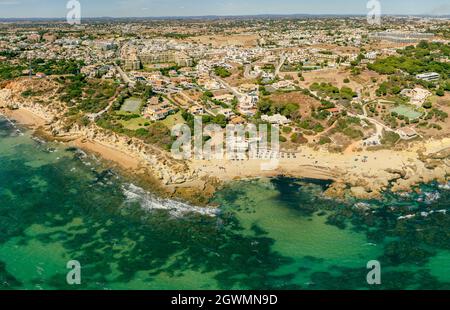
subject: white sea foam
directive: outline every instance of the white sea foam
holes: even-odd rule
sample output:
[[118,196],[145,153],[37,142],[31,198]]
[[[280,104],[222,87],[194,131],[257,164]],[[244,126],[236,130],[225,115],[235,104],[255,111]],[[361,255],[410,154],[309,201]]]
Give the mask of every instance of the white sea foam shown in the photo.
[[43,145],[47,143],[46,141],[37,137],[33,137],[35,136],[31,137],[31,139],[41,145]]
[[[88,167],[92,167],[94,163],[94,165],[99,161],[96,157],[90,156],[85,152],[82,150],[77,148],[74,152],[74,153],[84,166]],[[91,170],[95,170],[95,168],[91,168]],[[93,162],[94,161],[96,162]]]
[[81,158],[86,158],[88,157],[87,153],[80,149],[76,149],[75,154]]
[[450,190],[450,182],[449,182],[445,184],[441,184],[439,185],[439,189],[448,190]]
[[425,200],[424,200],[426,204],[431,204],[436,201],[440,199],[441,197],[441,196],[439,192],[428,192],[426,193],[425,194]]
[[448,211],[447,209],[444,209],[440,210],[435,210],[427,212],[424,211],[419,213],[420,214],[412,214],[404,216],[399,217],[398,220],[406,220],[414,218],[418,216],[424,217],[424,218],[429,216],[433,214],[439,213],[440,214],[447,215]]
[[414,214],[409,214],[411,215],[407,215],[398,217],[398,220],[403,220],[407,219],[405,220],[411,219],[416,217],[416,215]]
[[185,215],[191,213],[195,213],[211,217],[215,217],[219,214],[219,210],[211,208],[191,206],[191,205],[181,202],[173,200],[159,198],[152,194],[137,186],[133,184],[128,184],[123,186],[123,192],[126,197],[128,202],[136,202],[140,204],[143,209],[150,210],[167,210],[172,216],[177,217]]
[[361,202],[354,204],[354,206],[355,208],[361,210],[370,210],[372,207],[372,205],[367,203]]
[[11,127],[15,129],[15,133],[21,136],[25,135],[24,134],[11,119],[6,116],[2,114],[0,114],[10,125]]

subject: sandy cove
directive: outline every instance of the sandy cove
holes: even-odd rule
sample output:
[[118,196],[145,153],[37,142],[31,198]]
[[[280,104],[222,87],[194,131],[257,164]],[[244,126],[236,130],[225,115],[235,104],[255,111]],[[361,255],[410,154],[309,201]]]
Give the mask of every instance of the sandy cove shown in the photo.
[[222,160],[203,161],[199,160],[186,161],[182,163],[169,158],[170,154],[160,150],[151,156],[154,146],[151,152],[132,139],[104,133],[102,129],[96,128],[94,135],[92,129],[76,129],[66,133],[55,133],[55,125],[47,114],[30,107],[16,110],[3,109],[2,113],[22,124],[45,131],[50,137],[87,151],[95,153],[119,166],[127,173],[142,179],[151,180],[152,184],[158,183],[164,191],[174,197],[181,197],[195,203],[204,204],[214,193],[219,185],[233,180],[266,177],[286,176],[297,178],[310,178],[336,181],[325,194],[332,197],[343,198],[348,195],[364,199],[380,197],[382,191],[390,187],[393,191],[408,192],[417,184],[438,181],[444,183],[449,182],[450,168],[450,138],[415,143],[404,149],[369,151],[346,154],[336,154],[321,150],[315,150],[306,146],[301,148],[294,159],[281,159],[275,170],[265,171],[262,166],[267,160],[226,161]]
[[381,196],[381,192],[389,188],[399,192],[410,192],[415,185],[435,181],[445,183],[449,181],[450,169],[450,137],[437,141],[428,141],[422,145],[416,144],[405,150],[387,150],[369,151],[347,154],[337,154],[305,147],[300,150],[295,159],[281,159],[275,171],[263,171],[261,167],[262,161],[254,160],[235,162],[225,162],[221,161],[213,162],[196,161],[193,166],[200,171],[198,175],[212,175],[217,176],[223,181],[228,181],[236,179],[249,179],[257,177],[267,177],[284,176],[296,178],[306,178],[332,180],[336,181],[326,193],[331,197],[342,198],[347,194],[361,199],[377,198]]
[[48,125],[51,121],[40,116],[29,110],[25,109],[10,110],[8,109],[0,109],[0,113],[24,126],[34,129],[36,134],[41,135],[50,140],[57,140],[65,143],[69,146],[80,148],[89,152],[101,155],[103,159],[120,164],[123,169],[138,169],[140,165],[138,158],[132,156],[110,146],[101,144],[101,143],[94,141],[90,141],[76,135],[72,136],[57,137],[49,136],[49,132],[41,131],[39,130]]
[[[33,130],[35,134],[49,141],[56,141],[65,143],[69,147],[75,147],[90,153],[98,155],[111,165],[118,169],[126,176],[130,177],[139,185],[165,197],[179,198],[200,205],[206,204],[215,191],[216,185],[216,179],[208,179],[202,180],[196,178],[185,163],[173,160],[167,153],[152,146],[145,145],[139,140],[129,138],[106,132],[98,127],[92,128],[75,128],[69,131],[60,132],[56,128],[61,128],[61,121],[56,121],[51,110],[45,111],[34,105],[26,105],[14,110],[0,107],[0,113],[13,120]],[[192,188],[184,186],[187,181]],[[184,185],[179,189],[180,184]],[[205,193],[204,198],[201,193]]]

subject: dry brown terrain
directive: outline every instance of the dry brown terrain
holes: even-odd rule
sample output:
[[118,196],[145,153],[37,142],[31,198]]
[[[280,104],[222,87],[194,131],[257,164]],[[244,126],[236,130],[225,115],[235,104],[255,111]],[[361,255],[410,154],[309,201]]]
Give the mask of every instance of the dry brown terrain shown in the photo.
[[295,103],[299,105],[300,109],[300,113],[302,117],[309,117],[311,113],[311,109],[319,107],[321,104],[320,102],[313,98],[300,92],[291,92],[287,93],[276,93],[272,94],[269,98],[274,102],[285,104],[290,103]]
[[[442,127],[442,130],[431,128],[419,128],[416,130],[426,138],[430,137],[435,138],[441,138],[448,137],[450,133],[450,120],[448,119],[444,122],[439,122],[438,125]],[[450,95],[447,91],[444,97],[436,97],[432,98],[433,103],[435,107],[444,112],[450,115]],[[429,121],[430,124],[435,122]]]
[[232,45],[246,47],[253,47],[257,46],[258,40],[258,36],[254,34],[236,34],[232,35],[219,35],[215,36],[211,35],[199,36],[189,39],[193,42],[210,45],[210,44],[214,47],[224,47]]

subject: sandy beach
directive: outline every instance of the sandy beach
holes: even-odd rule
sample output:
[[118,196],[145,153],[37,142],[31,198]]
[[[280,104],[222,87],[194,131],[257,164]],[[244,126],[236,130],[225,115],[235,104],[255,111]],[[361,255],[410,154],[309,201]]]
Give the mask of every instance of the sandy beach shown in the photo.
[[81,138],[75,140],[68,143],[70,145],[81,149],[86,151],[100,155],[104,159],[119,164],[123,169],[132,170],[137,170],[142,164],[142,160],[130,154],[124,152],[109,145],[105,145],[100,143],[96,141],[92,141]]
[[[79,148],[86,151],[100,155],[104,160],[111,161],[119,165],[125,169],[137,169],[142,165],[143,161],[137,157],[127,153],[110,145],[101,143],[97,141],[88,140],[82,137],[75,136],[71,137],[69,136],[61,139],[55,136],[55,140],[61,141],[65,141],[67,145]],[[20,109],[14,110],[2,109],[0,113],[21,124],[32,129],[39,129],[46,125],[49,121],[34,113],[26,109]]]
[[[175,191],[179,188],[195,188],[204,191],[209,179],[224,183],[232,180],[282,176],[329,180],[336,181],[329,192],[335,196],[342,196],[344,191],[349,190],[355,197],[370,198],[376,197],[392,183],[392,189],[399,191],[410,191],[415,184],[436,180],[447,183],[450,172],[449,164],[450,138],[440,140],[432,140],[415,144],[403,150],[386,150],[339,153],[332,153],[322,150],[315,150],[306,146],[301,148],[298,152],[290,154],[289,158],[280,159],[277,164],[268,170],[263,166],[268,164],[270,160],[247,160],[241,161],[219,160],[198,160],[186,161],[190,174],[196,177],[185,182],[170,183],[164,184],[170,191]],[[149,164],[140,154],[131,152],[115,144],[81,136],[63,137],[69,145],[97,154],[106,160],[115,163],[128,172],[141,175],[146,173]],[[22,108],[14,111],[2,110],[4,114],[20,123],[35,129],[45,127],[49,121],[29,110]],[[433,168],[423,159],[444,151],[444,158]]]
[[14,120],[19,123],[28,127],[37,128],[45,125],[48,121],[42,117],[28,110],[24,109],[11,110],[9,109],[0,109],[0,114],[3,114],[9,118]]

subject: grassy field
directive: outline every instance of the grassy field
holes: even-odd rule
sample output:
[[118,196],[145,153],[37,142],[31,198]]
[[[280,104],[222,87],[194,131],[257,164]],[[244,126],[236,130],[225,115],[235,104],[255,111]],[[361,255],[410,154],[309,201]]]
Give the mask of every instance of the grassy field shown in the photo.
[[[120,120],[119,122],[123,125],[125,129],[134,130],[147,127],[150,125],[151,121],[143,117],[137,117],[139,118],[135,118],[128,120]],[[134,113],[125,112],[121,111],[120,112],[116,112],[117,114],[124,115],[129,115]]]
[[417,119],[421,116],[422,116],[422,113],[416,111],[412,108],[404,105],[401,105],[391,110],[391,112],[394,112],[398,114],[398,115],[402,115],[412,120]]
[[176,125],[185,123],[185,122],[182,116],[182,112],[181,111],[177,113],[169,116],[164,120],[162,122],[167,128],[171,129]]
[[[148,119],[141,116],[137,118],[133,118],[129,120],[120,120],[119,122],[123,125],[125,129],[133,130],[137,130],[141,128],[147,128],[152,122]],[[176,114],[168,116],[165,120],[159,122],[168,128],[168,129],[172,129],[175,125],[182,123],[186,123],[185,122],[182,116],[182,112],[181,111]],[[133,113],[122,111],[121,111],[115,113],[123,115],[140,114],[138,113]]]
[[125,101],[121,108],[121,111],[128,112],[135,114],[139,114],[142,106],[143,102],[141,98],[132,97],[125,100]]
[[[120,122],[124,127],[125,128],[131,130],[136,130],[138,129],[147,127],[150,123],[150,121],[144,118],[140,117],[141,118],[132,119],[128,121],[120,121]],[[144,125],[149,124],[146,126]]]

